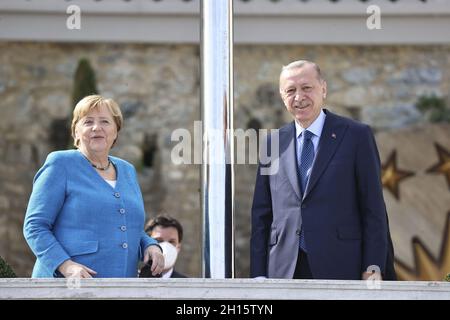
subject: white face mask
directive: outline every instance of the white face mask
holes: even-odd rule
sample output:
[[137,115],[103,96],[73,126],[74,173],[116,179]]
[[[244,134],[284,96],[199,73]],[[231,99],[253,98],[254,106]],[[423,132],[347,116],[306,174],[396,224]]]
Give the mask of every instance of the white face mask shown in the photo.
[[169,269],[173,267],[176,261],[178,252],[175,246],[168,242],[161,242],[159,244],[163,250],[164,262],[165,262],[164,269],[165,270]]

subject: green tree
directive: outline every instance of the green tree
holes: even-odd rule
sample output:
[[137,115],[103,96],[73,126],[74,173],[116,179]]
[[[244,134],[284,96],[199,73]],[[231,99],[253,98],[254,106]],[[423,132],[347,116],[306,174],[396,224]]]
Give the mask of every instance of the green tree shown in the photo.
[[12,269],[0,255],[0,278],[15,278],[17,277],[13,270]]
[[425,96],[420,96],[416,104],[416,106],[427,118],[430,122],[450,122],[450,108],[446,105],[446,101],[443,97],[438,97],[435,95],[423,95]]
[[95,73],[91,66],[89,62],[86,58],[81,58],[79,61],[75,74],[74,81],[74,85],[72,93],[72,105],[74,106],[84,97],[88,95],[96,94],[98,93],[96,85],[96,78]]

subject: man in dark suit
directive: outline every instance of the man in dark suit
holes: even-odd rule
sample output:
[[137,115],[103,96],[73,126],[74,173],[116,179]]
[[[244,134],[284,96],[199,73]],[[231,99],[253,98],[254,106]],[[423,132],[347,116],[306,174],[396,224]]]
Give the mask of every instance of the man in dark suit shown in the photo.
[[[163,215],[159,215],[148,222],[144,230],[153,238],[158,241],[162,245],[165,241],[175,247],[176,251],[172,250],[173,253],[174,251],[175,257],[172,256],[164,259],[169,262],[169,265],[165,266],[162,272],[161,278],[186,278],[186,276],[174,270],[174,266],[176,261],[176,255],[180,252],[181,248],[181,244],[183,236],[183,230],[182,226],[179,221],[173,218]],[[163,247],[168,249],[168,246]],[[165,253],[167,253],[167,249]]]
[[251,277],[310,279],[355,279],[394,278],[392,263],[392,250],[380,176],[380,159],[373,134],[367,125],[334,114],[323,108],[327,92],[327,85],[317,64],[308,61],[300,60],[283,67],[280,77],[280,94],[287,109],[294,118],[293,122],[279,129],[277,142],[274,135],[268,139],[267,146],[278,146],[277,170],[268,174],[264,169],[273,164],[259,166],[255,188],[252,211],[251,259]]

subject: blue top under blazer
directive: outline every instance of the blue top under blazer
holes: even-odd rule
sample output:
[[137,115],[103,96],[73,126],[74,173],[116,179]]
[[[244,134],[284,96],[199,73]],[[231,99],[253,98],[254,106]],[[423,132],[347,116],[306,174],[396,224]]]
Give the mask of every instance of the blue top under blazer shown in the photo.
[[29,202],[24,223],[24,236],[37,258],[32,274],[33,278],[62,276],[56,269],[60,264],[69,259],[86,266],[97,272],[96,277],[137,277],[138,261],[142,259],[144,250],[150,245],[156,245],[157,241],[147,235],[144,231],[145,214],[142,196],[134,167],[124,160],[111,156],[110,160],[116,166],[117,178],[116,188],[112,188],[96,171],[82,154],[78,150],[56,151],[49,154],[44,165],[37,173],[34,179],[33,189]]

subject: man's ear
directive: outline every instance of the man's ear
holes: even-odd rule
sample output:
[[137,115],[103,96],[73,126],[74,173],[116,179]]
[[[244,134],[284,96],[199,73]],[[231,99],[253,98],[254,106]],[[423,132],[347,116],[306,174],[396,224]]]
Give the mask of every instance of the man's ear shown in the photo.
[[321,80],[323,81],[322,87],[323,91],[323,99],[325,99],[327,95],[327,84],[325,80]]

